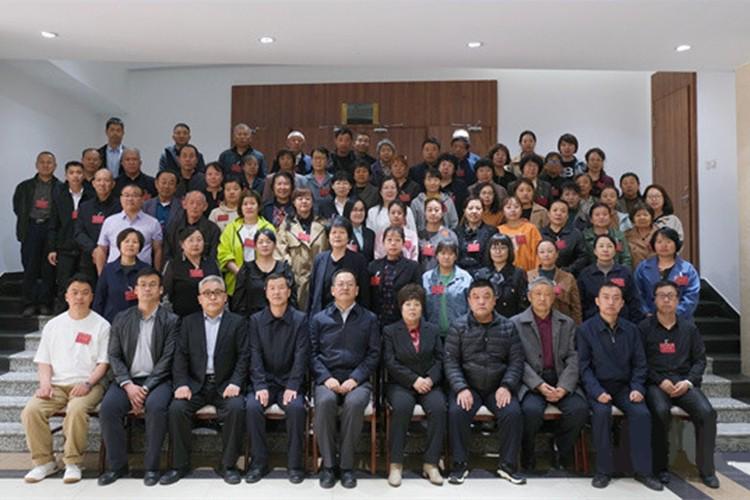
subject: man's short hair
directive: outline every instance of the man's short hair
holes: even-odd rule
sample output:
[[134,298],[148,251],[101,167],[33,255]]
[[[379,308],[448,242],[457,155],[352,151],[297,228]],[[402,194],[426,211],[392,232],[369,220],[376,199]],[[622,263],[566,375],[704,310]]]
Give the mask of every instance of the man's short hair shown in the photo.
[[85,157],[85,155],[89,152],[95,152],[101,157],[97,148],[92,147],[88,147],[84,149],[81,154],[81,158]]
[[137,283],[140,278],[143,277],[156,276],[159,281],[159,285],[163,284],[162,283],[162,276],[160,272],[153,267],[147,266],[137,272],[135,282]]
[[56,160],[56,156],[50,151],[45,150],[40,152],[39,152],[36,157],[36,161],[38,162],[42,156],[48,155],[46,156],[51,156],[53,160]]
[[173,128],[173,132],[174,131],[179,128],[184,128],[189,132],[191,131],[190,127],[185,123],[184,122],[180,122],[176,124],[175,124]]
[[221,286],[222,290],[226,291],[226,286],[224,281],[222,277],[217,275],[209,275],[200,280],[198,287],[199,292],[206,284],[215,283]]
[[109,129],[111,125],[112,126],[120,126],[124,131],[124,123],[120,118],[116,117],[110,117],[106,122],[105,127],[105,131]]
[[280,279],[284,281],[288,288],[291,288],[288,283],[287,278],[283,273],[279,272],[273,272],[265,278],[264,283],[264,287],[265,289],[270,281]]
[[90,277],[83,273],[76,273],[66,281],[65,288],[66,292],[73,283],[81,283],[89,286],[92,292],[94,291],[94,286],[92,281]]
[[343,268],[336,270],[333,274],[331,280],[331,285],[335,284],[337,277],[343,274],[350,274],[355,280],[355,284],[356,282],[356,275],[353,270],[352,270],[348,268]]
[[169,174],[174,176],[176,181],[178,178],[177,174],[174,171],[165,169],[158,172],[155,178],[157,181],[162,175],[167,174]]
[[353,133],[353,132],[350,128],[346,127],[339,127],[334,130],[334,138],[337,138],[342,135],[347,135],[352,139],[354,138]]
[[470,285],[467,292],[467,296],[470,294],[472,290],[480,288],[489,288],[492,292],[493,296],[495,296],[495,290],[493,284],[487,279],[481,278],[473,281]]
[[82,170],[84,167],[82,163],[76,160],[74,160],[66,162],[65,167],[65,172],[67,172],[70,167],[80,167]]
[[429,144],[433,144],[433,145],[437,146],[438,150],[442,149],[441,148],[441,144],[437,138],[435,137],[428,137],[423,140],[421,147],[423,150],[425,146]]
[[616,289],[619,291],[621,296],[623,296],[623,287],[622,287],[613,281],[611,280],[607,280],[601,284],[597,292],[597,297],[599,296],[602,290],[606,288],[611,289]]
[[[544,285],[549,286],[554,288],[555,282],[545,276],[539,275],[534,278],[528,283],[528,287],[527,289],[529,293],[538,286]],[[548,239],[543,241],[549,241]]]

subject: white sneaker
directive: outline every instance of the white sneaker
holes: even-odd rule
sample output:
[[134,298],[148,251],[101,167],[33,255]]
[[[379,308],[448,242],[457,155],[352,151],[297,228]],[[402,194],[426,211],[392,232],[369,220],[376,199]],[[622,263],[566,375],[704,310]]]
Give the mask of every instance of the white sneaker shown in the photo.
[[63,478],[63,482],[67,484],[71,484],[80,481],[82,476],[82,472],[78,465],[72,464],[67,464],[65,468],[65,472]]
[[51,475],[55,474],[59,470],[56,462],[53,460],[45,464],[36,466],[27,473],[24,477],[25,482],[30,483],[36,483],[42,480]]

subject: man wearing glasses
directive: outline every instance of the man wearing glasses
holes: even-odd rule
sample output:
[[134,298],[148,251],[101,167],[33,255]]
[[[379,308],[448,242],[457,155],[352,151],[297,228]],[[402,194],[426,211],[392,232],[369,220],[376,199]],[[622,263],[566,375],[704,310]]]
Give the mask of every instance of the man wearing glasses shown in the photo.
[[173,365],[174,398],[169,409],[169,432],[173,450],[172,463],[174,468],[161,477],[160,484],[167,485],[174,483],[189,473],[193,414],[207,404],[216,406],[219,420],[223,422],[222,432],[223,454],[219,472],[228,484],[238,484],[242,479],[236,464],[244,444],[244,393],[247,375],[247,326],[243,317],[224,310],[227,299],[225,284],[220,276],[210,275],[200,280],[198,300],[202,310],[185,317],[182,322],[176,346]]
[[717,414],[700,388],[706,365],[705,347],[700,333],[694,323],[679,318],[676,312],[680,297],[678,285],[671,281],[660,281],[654,287],[656,314],[642,321],[639,326],[648,363],[647,388],[646,398],[652,417],[653,468],[662,483],[668,483],[670,478],[668,454],[669,446],[668,439],[672,406],[681,407],[690,417],[696,430],[696,461],[703,483],[710,488],[719,488],[719,481],[715,474],[714,453],[717,429]]

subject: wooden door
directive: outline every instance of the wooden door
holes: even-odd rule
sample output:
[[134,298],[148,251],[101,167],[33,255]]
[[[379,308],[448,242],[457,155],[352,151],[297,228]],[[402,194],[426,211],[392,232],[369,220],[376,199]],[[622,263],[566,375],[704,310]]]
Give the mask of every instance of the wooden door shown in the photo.
[[675,213],[683,224],[685,239],[681,255],[699,268],[698,188],[697,167],[697,133],[695,92],[696,78],[695,73],[657,73],[652,76],[652,150],[653,154],[652,177],[654,183],[662,185],[667,191],[672,201]]

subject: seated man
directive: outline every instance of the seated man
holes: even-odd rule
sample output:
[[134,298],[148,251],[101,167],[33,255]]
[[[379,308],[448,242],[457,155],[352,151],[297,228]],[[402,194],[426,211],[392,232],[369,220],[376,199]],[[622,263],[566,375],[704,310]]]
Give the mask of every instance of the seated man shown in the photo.
[[169,433],[173,449],[172,464],[173,468],[161,477],[160,484],[167,485],[174,483],[189,473],[193,417],[196,411],[209,404],[217,408],[219,420],[223,421],[222,436],[223,449],[222,460],[219,470],[228,484],[238,484],[241,480],[241,474],[235,465],[243,449],[244,437],[244,400],[242,396],[247,376],[247,345],[246,324],[243,317],[224,310],[227,299],[225,284],[220,276],[210,275],[200,280],[198,300],[202,310],[183,318],[176,345],[172,373],[174,398],[169,408]]
[[480,279],[473,282],[468,289],[469,313],[461,317],[449,329],[445,345],[445,374],[451,389],[448,412],[450,445],[453,455],[453,464],[449,480],[453,484],[462,484],[469,473],[467,462],[472,420],[482,405],[492,412],[497,420],[500,437],[500,458],[497,474],[514,484],[525,484],[526,479],[516,472],[516,462],[522,438],[521,427],[523,423],[520,405],[514,395],[521,381],[524,360],[523,349],[514,323],[495,312],[496,297],[493,286],[488,280]]
[[284,411],[288,443],[287,456],[289,479],[294,485],[304,481],[303,443],[305,438],[305,424],[304,385],[309,359],[309,333],[305,314],[288,305],[292,292],[284,274],[273,273],[265,279],[265,293],[269,306],[250,317],[249,325],[250,367],[250,380],[251,388],[246,397],[247,426],[250,434],[252,462],[246,477],[248,483],[258,482],[268,471],[268,449],[265,430],[266,426],[265,410],[275,403]]
[[167,432],[167,414],[172,395],[171,376],[172,363],[179,324],[177,316],[159,304],[163,291],[161,275],[153,268],[147,267],[137,273],[135,291],[138,302],[137,307],[131,307],[115,316],[110,333],[109,354],[114,380],[105,394],[100,411],[100,421],[103,441],[106,447],[107,471],[99,477],[98,483],[103,486],[112,483],[128,473],[127,439],[124,421],[129,413],[137,415],[145,413],[145,434],[144,485],[152,486],[159,482],[159,470],[162,445]]
[[557,427],[556,440],[558,453],[556,465],[569,469],[573,463],[574,444],[589,415],[588,406],[578,385],[578,355],[575,349],[575,321],[554,309],[555,285],[550,279],[540,276],[531,281],[528,288],[528,298],[531,305],[528,309],[512,318],[521,339],[525,356],[523,383],[519,391],[519,397],[524,416],[522,454],[521,465],[528,470],[534,470],[536,466],[534,448],[536,435],[544,420],[544,413],[548,404],[555,405],[563,413]]
[[25,477],[26,482],[35,483],[58,471],[53,452],[53,441],[49,423],[49,417],[65,408],[66,414],[63,424],[65,473],[63,479],[64,483],[75,483],[81,479],[81,464],[87,443],[89,414],[102,399],[104,388],[100,382],[108,370],[107,348],[111,326],[107,321],[91,309],[93,289],[86,276],[77,273],[67,283],[65,298],[69,309],[49,321],[43,328],[41,339],[34,361],[38,364],[39,388],[26,405],[21,416],[27,439],[27,443],[35,466]]
[[[331,488],[335,485],[334,468],[337,464],[336,453],[339,449],[338,465],[341,471],[341,484],[346,488],[355,488],[357,483],[354,473],[354,451],[362,428],[364,412],[371,399],[372,386],[368,379],[376,373],[380,352],[379,324],[375,315],[355,302],[359,290],[354,272],[344,268],[333,273],[331,291],[335,301],[313,316],[310,324],[311,358],[311,369],[315,382],[315,430],[323,461],[323,468],[320,475],[320,487]],[[340,447],[336,441],[337,420],[340,414]]]
[[688,413],[695,427],[696,439],[696,461],[703,483],[710,488],[719,488],[719,481],[715,474],[714,453],[717,430],[717,414],[700,388],[706,365],[705,347],[700,333],[694,323],[679,318],[676,313],[681,291],[675,282],[661,281],[655,285],[654,293],[656,314],[642,321],[639,325],[648,364],[648,385],[646,399],[652,415],[652,441],[654,470],[662,483],[668,483],[670,478],[668,470],[668,440],[672,406],[678,406]]
[[651,489],[659,491],[663,489],[662,485],[652,474],[651,439],[651,417],[644,400],[647,369],[646,360],[637,326],[618,316],[624,304],[622,290],[616,283],[606,282],[601,286],[595,301],[600,312],[579,326],[576,333],[581,380],[592,410],[592,428],[593,442],[596,453],[596,472],[591,484],[596,488],[606,488],[614,471],[612,448],[612,406],[616,405],[627,417],[629,425],[629,439],[631,464],[635,472],[635,479]]

